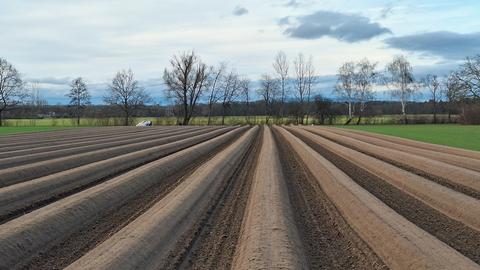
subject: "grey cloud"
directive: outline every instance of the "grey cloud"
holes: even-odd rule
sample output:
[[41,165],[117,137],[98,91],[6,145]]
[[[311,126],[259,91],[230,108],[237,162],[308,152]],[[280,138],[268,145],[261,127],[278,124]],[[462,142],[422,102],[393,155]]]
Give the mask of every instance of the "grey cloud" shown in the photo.
[[245,8],[240,6],[236,6],[238,7],[235,7],[233,11],[233,15],[237,16],[241,16],[247,14],[249,11]]
[[316,39],[327,36],[346,42],[352,43],[370,39],[383,34],[391,33],[391,30],[371,21],[370,19],[361,15],[327,11],[318,11],[310,15],[302,16],[296,18],[297,24],[290,23],[284,32],[284,34],[294,38],[309,39]]
[[474,55],[480,53],[480,32],[466,34],[444,31],[439,31],[437,32],[432,32],[395,37],[386,39],[385,42],[390,48],[394,48],[412,52],[416,52],[424,55],[433,56],[440,56],[446,59],[457,60],[462,59],[468,56]]
[[394,3],[392,2],[388,2],[386,6],[384,6],[380,12],[380,17],[383,19],[387,18],[387,17],[393,13],[394,5]]
[[60,78],[50,77],[45,77],[43,78],[27,78],[26,81],[32,83],[38,83],[54,85],[66,85],[70,84],[71,80],[71,78],[67,77]]
[[299,1],[295,0],[292,0],[288,1],[285,5],[285,6],[290,7],[295,7],[295,8],[299,6],[300,5]]
[[290,23],[290,17],[286,16],[288,17],[284,17],[278,20],[278,25],[289,25]]

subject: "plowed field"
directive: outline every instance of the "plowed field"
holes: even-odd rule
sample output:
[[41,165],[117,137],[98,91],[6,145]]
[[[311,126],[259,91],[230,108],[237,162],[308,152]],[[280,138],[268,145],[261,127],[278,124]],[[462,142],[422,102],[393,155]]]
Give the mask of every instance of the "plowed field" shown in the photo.
[[325,127],[301,126],[237,126],[233,127],[108,127],[0,136],[0,269],[336,269],[480,269],[480,152],[459,149],[364,132]]

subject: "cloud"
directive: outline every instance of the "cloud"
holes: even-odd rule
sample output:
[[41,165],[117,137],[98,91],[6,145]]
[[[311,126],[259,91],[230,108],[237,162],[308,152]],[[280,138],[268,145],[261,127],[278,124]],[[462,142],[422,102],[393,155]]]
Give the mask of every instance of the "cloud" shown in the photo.
[[288,17],[284,17],[278,20],[278,25],[289,25],[290,23],[290,17],[286,16]]
[[411,52],[415,52],[429,56],[438,56],[452,60],[458,60],[480,53],[480,32],[470,33],[466,34],[444,31],[439,31],[437,32],[430,32],[389,38],[384,41],[389,47],[403,50]]
[[389,15],[393,14],[394,4],[393,2],[389,2],[384,6],[380,12],[380,17],[383,19],[387,18]]
[[295,0],[291,0],[289,1],[284,5],[288,7],[293,7],[295,8],[299,6],[300,5],[299,1]]
[[240,6],[236,6],[238,7],[235,7],[233,11],[233,15],[237,16],[241,16],[247,14],[249,12],[248,9],[245,8]]
[[45,77],[43,78],[27,78],[26,81],[32,83],[46,84],[55,85],[66,85],[70,84],[71,80],[71,78],[67,77],[58,78],[52,77]]
[[371,22],[369,18],[356,14],[352,14],[327,11],[318,11],[312,14],[304,16],[300,16],[296,18],[297,23],[288,22],[288,26],[284,32],[285,35],[296,38],[305,39],[318,39],[327,36],[346,42],[352,43],[370,39],[383,34],[391,33],[390,29],[383,27],[377,23]]

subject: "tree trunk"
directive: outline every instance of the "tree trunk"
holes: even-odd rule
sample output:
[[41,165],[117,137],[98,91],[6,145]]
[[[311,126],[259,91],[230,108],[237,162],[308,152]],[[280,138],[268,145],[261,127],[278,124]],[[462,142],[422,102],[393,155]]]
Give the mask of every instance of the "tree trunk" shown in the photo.
[[248,101],[246,105],[247,106],[247,110],[246,115],[247,124],[250,125],[250,106]]
[[125,121],[124,125],[127,126],[129,126],[129,114],[127,111],[125,114]]
[[352,107],[352,103],[350,102],[348,102],[348,118],[344,125],[346,125],[350,124],[350,123],[352,120],[353,116]]
[[77,126],[80,126],[80,115],[78,112],[77,117]]
[[211,123],[211,117],[212,105],[213,104],[209,103],[208,120],[207,125],[210,125]]
[[221,106],[223,107],[222,110],[222,127],[224,124],[226,110],[225,105]]
[[358,119],[356,125],[359,125],[361,121],[363,115],[363,111],[360,111]]
[[406,105],[404,101],[401,101],[402,110],[402,114],[404,118],[404,124],[408,124],[408,120],[406,112]]
[[433,123],[436,124],[437,122],[437,114],[436,116],[437,112],[436,103],[434,100],[433,109]]
[[0,126],[3,126],[3,120],[2,116],[3,110],[0,110]]

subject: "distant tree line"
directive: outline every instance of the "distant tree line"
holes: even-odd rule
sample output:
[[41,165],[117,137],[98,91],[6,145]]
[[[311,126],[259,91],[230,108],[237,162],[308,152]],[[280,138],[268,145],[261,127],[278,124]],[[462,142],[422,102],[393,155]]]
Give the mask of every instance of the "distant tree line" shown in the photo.
[[[365,58],[357,62],[349,61],[340,66],[337,73],[337,82],[331,92],[337,97],[334,101],[325,95],[314,93],[318,78],[313,63],[313,58],[298,54],[290,64],[285,53],[279,51],[273,60],[271,73],[264,73],[258,79],[259,83],[254,86],[251,81],[223,63],[212,66],[206,64],[192,51],[173,56],[168,67],[163,71],[163,79],[165,86],[165,96],[171,101],[169,106],[154,105],[149,93],[138,83],[132,70],[121,70],[114,75],[103,99],[105,105],[91,105],[87,82],[81,77],[72,80],[68,95],[70,102],[68,106],[49,106],[39,93],[36,83],[26,85],[16,68],[4,59],[0,57],[0,126],[3,118],[40,117],[44,115],[75,118],[78,125],[81,117],[114,117],[123,116],[125,125],[132,124],[132,116],[149,116],[153,117],[172,116],[177,117],[179,125],[188,125],[193,117],[206,116],[210,125],[213,116],[220,116],[223,125],[227,115],[244,116],[248,123],[255,116],[262,115],[266,123],[285,123],[304,124],[312,122],[308,117],[315,117],[317,123],[327,124],[340,115],[348,115],[344,124],[361,123],[363,118],[375,115],[392,114],[402,114],[404,123],[408,123],[408,114],[433,114],[433,123],[437,123],[437,114],[460,115],[463,123],[480,123],[480,55],[466,59],[458,69],[444,78],[431,73],[423,78],[415,78],[412,66],[404,56],[396,56],[382,69]],[[394,100],[389,102],[378,101],[375,96],[376,90],[388,91]],[[428,102],[415,102],[415,97],[422,88],[428,92]]]

